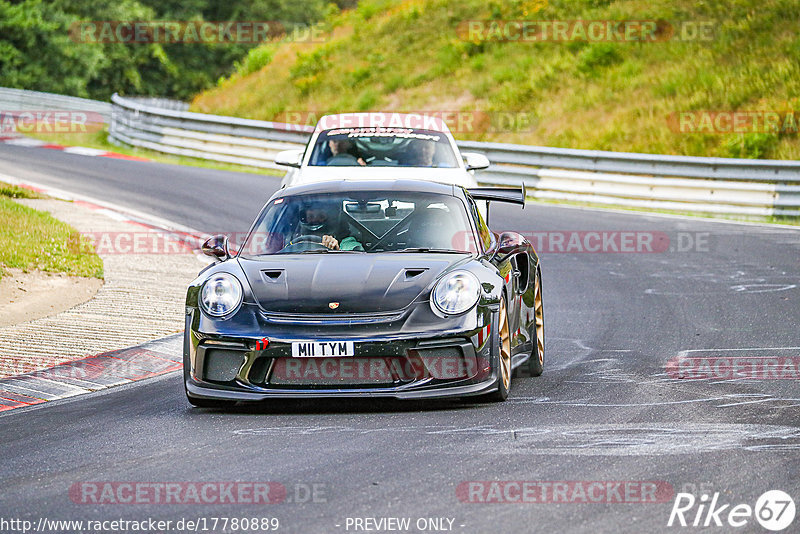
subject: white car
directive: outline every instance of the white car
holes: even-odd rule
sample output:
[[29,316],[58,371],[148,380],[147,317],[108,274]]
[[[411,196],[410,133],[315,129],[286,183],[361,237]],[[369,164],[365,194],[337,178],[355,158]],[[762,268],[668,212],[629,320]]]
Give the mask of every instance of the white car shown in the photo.
[[423,180],[458,185],[468,188],[478,186],[473,171],[488,168],[489,162],[484,154],[460,152],[453,137],[444,121],[435,116],[416,114],[388,113],[349,113],[323,116],[319,120],[305,149],[283,151],[277,154],[276,163],[290,167],[282,182],[282,187],[332,180],[370,180],[403,179]]

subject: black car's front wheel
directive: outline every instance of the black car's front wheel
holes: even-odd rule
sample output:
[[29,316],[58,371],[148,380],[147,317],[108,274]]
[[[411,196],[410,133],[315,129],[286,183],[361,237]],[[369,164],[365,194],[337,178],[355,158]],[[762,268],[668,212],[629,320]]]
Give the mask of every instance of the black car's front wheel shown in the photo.
[[510,334],[507,310],[504,297],[500,299],[500,306],[498,311],[497,328],[497,335],[494,342],[494,348],[498,356],[498,389],[486,396],[486,400],[497,402],[501,402],[506,400],[510,391],[512,370],[511,367]]

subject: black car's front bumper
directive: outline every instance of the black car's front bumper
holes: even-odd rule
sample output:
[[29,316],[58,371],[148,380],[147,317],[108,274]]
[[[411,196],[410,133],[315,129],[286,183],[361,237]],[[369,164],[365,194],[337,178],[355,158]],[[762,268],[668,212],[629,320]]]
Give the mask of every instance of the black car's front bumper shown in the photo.
[[[203,320],[198,309],[187,315],[184,374],[187,394],[196,398],[253,401],[275,398],[374,397],[411,399],[471,396],[492,393],[498,386],[497,350],[488,332],[494,333],[494,313],[486,308],[459,324],[447,329],[408,333],[355,325],[346,329],[300,328],[296,325],[259,329],[255,335],[241,335],[236,327],[227,332],[204,333],[198,328]],[[345,338],[354,343],[354,356],[331,358],[291,358],[291,341]],[[270,341],[266,348],[259,344],[261,335]]]

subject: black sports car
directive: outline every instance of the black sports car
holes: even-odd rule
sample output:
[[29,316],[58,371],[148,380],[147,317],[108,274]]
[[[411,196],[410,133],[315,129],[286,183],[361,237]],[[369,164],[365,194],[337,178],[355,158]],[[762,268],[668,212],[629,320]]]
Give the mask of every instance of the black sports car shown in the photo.
[[192,282],[187,292],[184,352],[184,379],[189,403],[203,407],[219,406],[235,401],[254,401],[271,398],[346,397],[423,398],[477,396],[503,401],[508,396],[513,369],[521,367],[535,377],[542,373],[544,358],[544,327],[539,258],[530,243],[517,233],[492,234],[476,206],[476,200],[513,202],[524,206],[524,190],[487,188],[467,189],[424,181],[341,181],[311,184],[278,190],[263,208],[238,252],[232,256],[226,236],[215,236],[205,243],[202,251],[218,260]]

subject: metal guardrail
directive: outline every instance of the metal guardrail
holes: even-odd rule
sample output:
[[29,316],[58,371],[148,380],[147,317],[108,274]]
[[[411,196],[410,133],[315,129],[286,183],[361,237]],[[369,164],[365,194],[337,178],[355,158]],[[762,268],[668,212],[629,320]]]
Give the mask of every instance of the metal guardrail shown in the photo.
[[113,141],[171,154],[272,169],[285,169],[274,163],[275,156],[279,151],[304,147],[313,128],[281,123],[236,118],[165,109],[116,95],[112,97],[113,109],[109,137]]
[[104,122],[109,123],[111,119],[112,105],[106,102],[49,93],[8,88],[0,88],[0,111],[6,112],[21,111],[79,111],[96,112],[103,116]]
[[[492,167],[475,175],[480,183],[500,185],[517,185],[524,182],[531,198],[574,201],[609,205],[663,209],[702,213],[800,216],[800,161],[711,158],[566,149],[497,143],[458,141],[461,150],[484,153],[492,163]],[[264,168],[283,169],[274,163],[278,151],[305,147],[313,127],[187,112],[185,104],[164,99],[122,97],[115,94],[111,104],[42,93],[0,88],[0,110],[15,105],[22,109],[46,109],[46,105],[61,106],[56,109],[88,109],[67,106],[94,106],[91,111],[108,110],[110,141],[166,153]]]
[[190,104],[187,102],[173,99],[156,97],[126,97],[127,99],[143,105],[162,109],[166,109],[178,111],[188,111]]
[[480,182],[501,185],[525,183],[530,195],[536,198],[588,202],[600,204],[706,213],[769,216],[775,215],[800,216],[800,161],[738,159],[676,156],[553,148],[495,143],[461,141],[457,144],[462,150],[484,153],[493,165],[478,176]]
[[[514,186],[524,181],[531,196],[536,198],[709,213],[756,215],[800,215],[800,162],[787,161],[689,157],[552,148],[508,144],[458,141],[461,150],[484,153],[493,164],[489,169],[476,173],[480,183]],[[312,127],[185,112],[166,111],[115,95],[111,137],[124,143],[175,154],[267,168],[281,168],[274,164],[274,156],[280,150],[303,147],[312,131]]]

